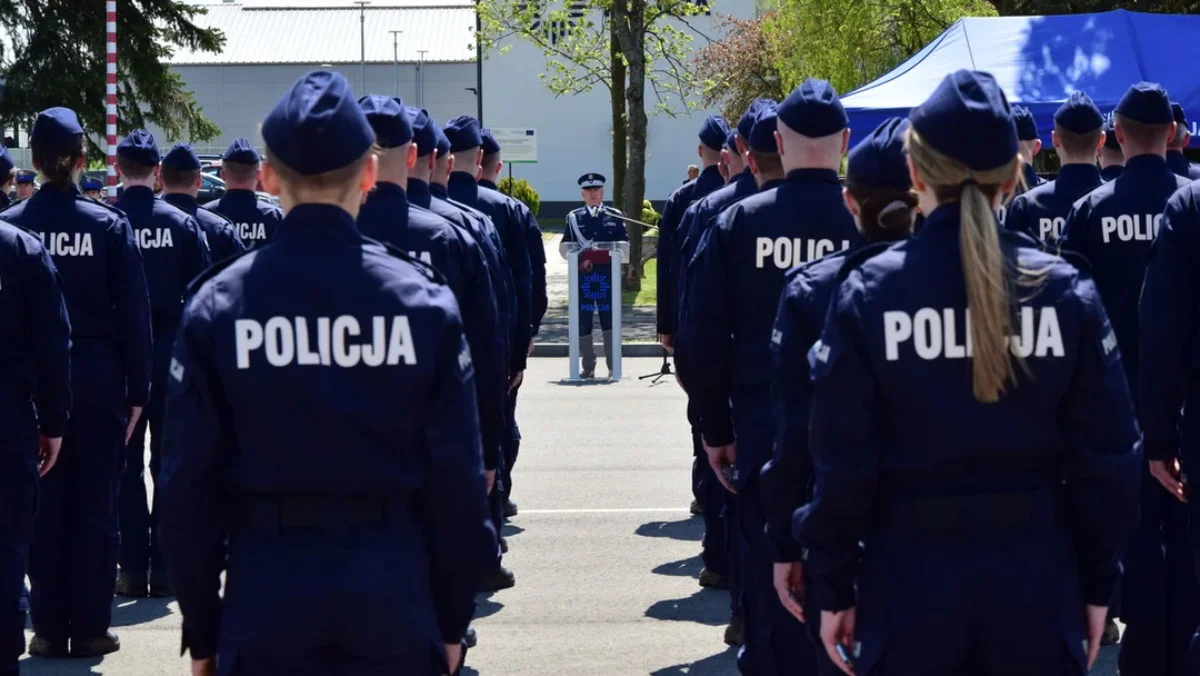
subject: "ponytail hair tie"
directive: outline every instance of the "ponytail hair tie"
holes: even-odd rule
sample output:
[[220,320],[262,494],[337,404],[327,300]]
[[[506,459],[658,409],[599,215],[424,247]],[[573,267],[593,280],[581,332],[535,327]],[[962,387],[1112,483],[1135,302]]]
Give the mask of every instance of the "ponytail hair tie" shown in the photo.
[[878,213],[876,221],[879,226],[884,229],[888,229],[888,227],[884,221],[885,217],[891,213],[902,210],[907,211],[911,208],[908,204],[901,200],[894,200],[886,206]]
[[968,177],[959,183],[960,189],[965,189],[969,185],[974,185],[978,188],[980,185],[977,180],[973,177]]

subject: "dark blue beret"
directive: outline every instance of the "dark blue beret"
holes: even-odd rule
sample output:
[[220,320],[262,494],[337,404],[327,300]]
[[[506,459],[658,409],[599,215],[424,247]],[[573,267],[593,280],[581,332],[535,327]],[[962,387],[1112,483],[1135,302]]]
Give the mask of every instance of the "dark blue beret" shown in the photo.
[[16,183],[23,184],[30,184],[35,182],[36,172],[29,170],[19,170],[16,175],[15,179]]
[[810,138],[818,138],[830,135],[843,130],[848,126],[848,117],[835,89],[827,81],[808,78],[787,97],[778,107],[777,113],[780,121],[793,131]]
[[437,136],[437,141],[436,150],[438,158],[442,158],[451,152],[451,144],[440,126],[434,126]]
[[599,188],[605,186],[606,178],[602,175],[594,172],[592,173],[585,174],[579,178],[578,182],[581,188]]
[[909,126],[908,120],[901,118],[889,118],[850,150],[847,162],[847,182],[859,185],[881,187],[890,187],[902,190],[910,190],[912,186],[904,144],[906,132]]
[[223,161],[250,165],[259,163],[261,158],[257,151],[248,139],[239,137],[233,141],[222,156]]
[[1140,82],[1131,86],[1121,99],[1116,109],[1116,113],[1132,121],[1149,125],[1168,125],[1174,121],[1168,94],[1158,83]]
[[468,116],[460,116],[451,120],[443,127],[443,131],[450,144],[451,152],[456,153],[481,147],[482,141],[479,124],[477,120]]
[[724,119],[720,116],[710,115],[703,124],[699,132],[699,139],[704,146],[710,149],[719,151],[725,143],[730,131],[728,125]]
[[201,164],[198,156],[194,150],[189,144],[180,142],[175,144],[172,148],[162,159],[162,163],[163,167],[167,167],[182,171],[189,171],[201,169]]
[[1028,108],[1014,104],[1011,109],[1016,128],[1019,141],[1033,141],[1039,139],[1036,121],[1032,113]]
[[1068,131],[1078,134],[1086,134],[1096,131],[1104,126],[1104,118],[1097,106],[1086,93],[1077,91],[1072,94],[1070,98],[1061,105],[1054,115],[1055,124]]
[[80,186],[81,190],[86,191],[98,191],[102,189],[103,185],[98,179],[90,177],[85,177],[81,179]]
[[501,147],[495,139],[490,129],[484,128],[480,130],[481,141],[481,145],[484,155],[490,155],[501,153]]
[[728,134],[725,140],[725,145],[730,152],[736,154],[738,151],[736,140],[738,133],[737,129],[732,129]]
[[62,107],[53,107],[39,113],[34,123],[31,133],[31,143],[35,144],[52,146],[61,144],[83,134],[83,130],[76,114],[73,110]]
[[1114,150],[1120,151],[1121,147],[1115,132],[1115,125],[1114,120],[1110,118],[1106,122],[1104,128],[1106,137],[1104,147]]
[[0,144],[0,176],[7,176],[16,167],[10,156],[6,147],[2,144]]
[[761,106],[748,140],[748,144],[752,150],[765,153],[778,153],[778,148],[775,140],[778,118],[775,104]]
[[318,70],[306,75],[296,82],[267,115],[262,126],[263,138],[273,158],[302,175],[313,175],[329,172],[352,164],[364,155],[375,141],[375,135],[344,77],[334,72]]
[[396,148],[412,141],[413,131],[402,100],[398,98],[379,95],[369,95],[359,99],[358,103],[375,133],[376,143],[380,148],[387,149]]
[[1171,105],[1172,113],[1174,122],[1180,125],[1187,126],[1188,122],[1186,114],[1181,105],[1173,102]]
[[1002,167],[1017,157],[1018,145],[1016,127],[1011,110],[1003,91],[990,74],[976,71],[960,70],[945,77],[928,99],[910,112],[909,119],[913,128],[928,144],[941,153],[958,161],[975,171],[985,171]]
[[417,147],[418,158],[426,156],[435,151],[437,144],[437,133],[431,119],[425,110],[407,106],[405,110],[413,131],[413,142]]
[[155,140],[152,134],[144,129],[136,129],[131,132],[118,144],[117,155],[128,160],[142,165],[151,166],[159,164],[161,157]]
[[776,103],[770,99],[760,98],[752,101],[745,112],[737,123],[736,132],[742,137],[744,141],[748,141],[753,125],[762,106]]

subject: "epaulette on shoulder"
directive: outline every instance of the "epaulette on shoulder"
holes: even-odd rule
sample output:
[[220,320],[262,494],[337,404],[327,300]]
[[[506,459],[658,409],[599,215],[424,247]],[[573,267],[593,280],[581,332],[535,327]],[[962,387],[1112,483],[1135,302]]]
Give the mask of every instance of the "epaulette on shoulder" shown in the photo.
[[202,210],[211,214],[215,216],[225,223],[232,225],[233,221],[224,215],[219,212],[204,206],[198,206],[198,210]]
[[859,267],[868,260],[890,248],[896,242],[876,242],[864,246],[847,256],[837,275],[837,281],[840,282],[846,279],[852,271]]
[[117,215],[122,218],[126,218],[127,216],[125,212],[119,208],[104,201],[95,200],[85,197],[81,194],[77,194],[75,199],[78,201],[83,201],[90,205],[97,205]]
[[369,243],[378,245],[384,249],[392,257],[400,259],[410,263],[429,280],[441,285],[446,285],[449,283],[443,275],[430,265],[411,255],[407,252],[394,246],[384,242],[366,237],[362,238]]
[[247,249],[215,263],[208,268],[190,282],[187,288],[187,295],[189,298],[197,292],[205,283],[230,266],[242,257],[255,251],[254,249]]

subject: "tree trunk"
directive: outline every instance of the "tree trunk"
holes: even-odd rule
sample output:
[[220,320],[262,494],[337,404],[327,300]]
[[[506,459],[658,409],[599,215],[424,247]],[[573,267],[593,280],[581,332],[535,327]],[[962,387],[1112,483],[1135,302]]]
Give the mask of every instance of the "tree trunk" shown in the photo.
[[614,21],[610,25],[611,89],[610,93],[612,122],[612,165],[611,195],[614,206],[622,209],[627,160],[627,125],[625,112],[626,70],[621,54]]
[[[648,119],[645,109],[645,87],[646,63],[644,43],[645,31],[646,0],[628,0],[619,17],[614,11],[614,25],[627,66],[626,109],[628,124],[628,168],[625,177],[621,208],[630,217],[639,219],[645,193],[645,169]],[[622,286],[627,290],[639,290],[641,286],[643,234],[640,226],[629,224],[630,259]],[[613,5],[625,4],[620,0]]]

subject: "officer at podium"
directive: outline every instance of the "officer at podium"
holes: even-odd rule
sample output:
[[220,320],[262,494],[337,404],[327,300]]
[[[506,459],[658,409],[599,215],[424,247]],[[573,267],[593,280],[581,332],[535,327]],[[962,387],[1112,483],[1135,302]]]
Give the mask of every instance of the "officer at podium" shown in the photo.
[[581,378],[594,378],[596,359],[592,334],[593,326],[593,313],[599,314],[607,368],[612,374],[612,319],[614,286],[619,287],[620,281],[611,279],[610,257],[606,250],[592,250],[598,242],[630,241],[619,210],[603,207],[605,176],[595,173],[587,173],[578,180],[585,205],[569,213],[563,239],[560,245],[560,253],[565,259],[573,244],[583,249],[579,255],[579,332],[582,363]]

